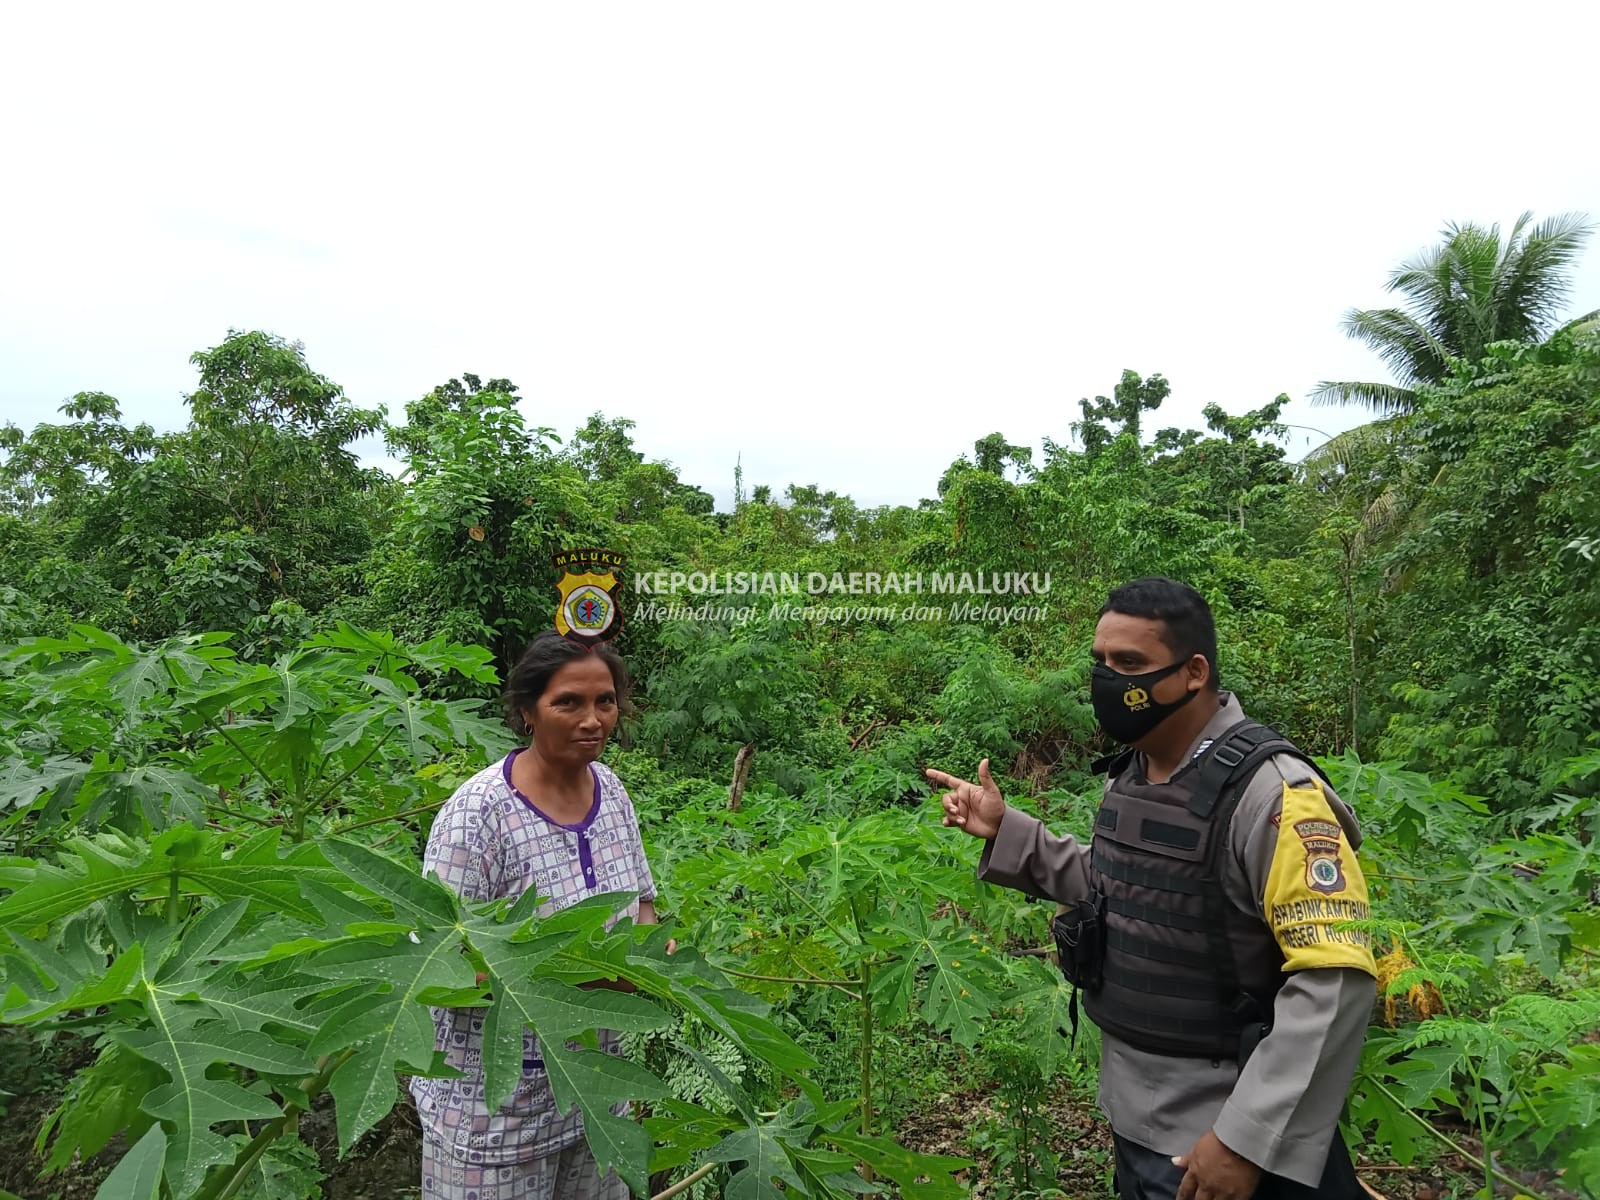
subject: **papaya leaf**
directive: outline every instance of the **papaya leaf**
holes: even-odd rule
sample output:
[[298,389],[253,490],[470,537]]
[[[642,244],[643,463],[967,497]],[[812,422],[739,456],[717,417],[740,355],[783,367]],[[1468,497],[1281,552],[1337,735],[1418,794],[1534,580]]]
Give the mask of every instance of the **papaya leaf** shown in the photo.
[[327,1014],[309,1044],[310,1054],[321,1055],[353,1047],[357,1052],[337,1069],[329,1082],[336,1101],[339,1138],[342,1153],[389,1111],[397,1097],[395,1070],[428,1067],[434,1051],[434,1029],[426,1010],[416,999],[419,993],[432,988],[458,989],[472,986],[475,977],[453,929],[415,932],[386,942],[374,939],[345,943],[309,956],[302,967],[307,973],[329,980],[376,984],[376,991],[362,991]]
[[654,1099],[670,1095],[667,1085],[643,1068],[627,1060],[598,1051],[571,1047],[560,1041],[548,1041],[540,1046],[558,1110],[567,1113],[575,1104],[583,1111],[585,1134],[601,1170],[614,1169],[636,1194],[648,1194],[646,1175],[649,1147],[643,1127],[611,1111],[632,1099]]
[[167,1136],[160,1125],[153,1125],[123,1157],[108,1175],[96,1191],[95,1200],[159,1200],[163,1172],[162,1165],[167,1149]]
[[143,975],[144,950],[136,945],[116,958],[107,969],[105,952],[88,941],[86,922],[73,922],[59,937],[59,945],[52,945],[50,940],[33,940],[14,930],[5,932],[19,953],[5,955],[8,982],[14,990],[0,1005],[6,1020],[20,1023],[40,1020],[69,1009],[92,1009],[129,995]]
[[130,1141],[141,1135],[154,1120],[140,1110],[142,1098],[165,1080],[162,1069],[114,1042],[106,1044],[96,1062],[76,1075],[64,1100],[41,1128],[33,1146],[42,1153],[47,1140],[50,1146],[43,1170],[48,1173],[65,1169],[76,1159],[87,1160],[99,1154],[116,1134],[126,1130]]
[[352,880],[390,902],[398,913],[430,926],[454,924],[457,918],[458,902],[453,893],[435,880],[354,842],[332,838],[323,841],[323,851],[330,863]]
[[340,873],[327,866],[316,847],[305,842],[279,854],[280,830],[264,830],[228,853],[220,836],[181,825],[161,835],[146,846],[136,842],[112,843],[108,840],[70,839],[71,854],[63,867],[41,862],[35,866],[31,881],[0,902],[0,929],[39,925],[82,910],[113,895],[164,889],[175,872],[179,877],[182,892],[208,894],[227,900],[242,898],[257,901],[270,908],[312,919],[316,911],[301,898],[301,883],[308,878],[335,883]]
[[980,954],[968,935],[957,933],[952,922],[945,918],[931,924],[922,909],[910,906],[897,912],[886,925],[901,956],[878,971],[873,978],[873,1000],[886,1015],[903,1009],[913,992],[918,994],[927,1021],[962,1045],[976,1045],[989,1013],[999,1005],[999,997],[990,987],[997,971],[990,957]]
[[386,702],[383,720],[386,727],[396,730],[406,751],[417,761],[425,761],[434,756],[437,747],[447,746],[450,733],[448,726],[434,718],[433,704],[410,693],[391,680],[381,676],[367,676],[364,682]]
[[165,1070],[170,1080],[147,1094],[141,1105],[147,1113],[175,1126],[166,1149],[166,1170],[178,1195],[194,1190],[207,1167],[232,1156],[226,1139],[212,1132],[211,1125],[228,1120],[268,1119],[281,1115],[279,1106],[260,1092],[250,1091],[231,1080],[208,1078],[208,1068],[216,1062],[279,1075],[305,1074],[314,1069],[313,1059],[304,1050],[286,1045],[258,1032],[245,1037],[216,1021],[196,1021],[198,1006],[151,1002],[152,1026],[142,1030],[117,1030],[112,1034],[121,1045]]
[[70,781],[82,779],[89,770],[89,765],[74,757],[63,755],[49,755],[36,765],[23,755],[8,755],[6,762],[0,764],[0,809],[29,807],[41,796],[55,791]]
[[952,1177],[957,1172],[973,1169],[972,1161],[951,1156],[922,1154],[903,1147],[889,1138],[848,1131],[827,1131],[820,1136],[822,1140],[851,1154],[878,1174],[895,1182],[905,1197],[915,1197],[919,1200],[943,1200],[968,1194],[966,1186]]
[[1401,1099],[1410,1107],[1417,1109],[1432,1109],[1441,1102],[1450,1103],[1453,1098],[1452,1079],[1463,1058],[1462,1050],[1453,1044],[1417,1048],[1406,1058],[1388,1067],[1388,1072],[1395,1082]]
[[1039,959],[1028,959],[1023,966],[1023,982],[1015,993],[1005,998],[1004,1003],[1020,1009],[1024,1019],[1019,1023],[1017,1035],[1022,1044],[1032,1051],[1032,1065],[1042,1078],[1051,1079],[1070,1051],[1069,1032],[1072,1026],[1071,1005],[1071,989],[1057,968]]
[[508,979],[500,976],[492,959],[494,1002],[484,1020],[485,1098],[490,1107],[498,1107],[508,1101],[522,1074],[522,1028],[531,1027],[543,1042],[568,1038],[589,1030],[604,1029],[620,1032],[639,1032],[662,1028],[674,1023],[673,1015],[642,997],[605,989],[583,991],[549,979]]
[[163,647],[141,655],[129,653],[123,664],[110,674],[106,682],[109,692],[130,720],[136,719],[144,702],[158,693],[168,691],[172,684],[165,661],[166,653]]
[[786,1191],[779,1184],[804,1192],[804,1186],[783,1146],[783,1140],[794,1140],[803,1144],[810,1132],[810,1128],[776,1123],[752,1126],[733,1132],[704,1154],[709,1161],[743,1164],[732,1175],[723,1194],[728,1200],[783,1200]]

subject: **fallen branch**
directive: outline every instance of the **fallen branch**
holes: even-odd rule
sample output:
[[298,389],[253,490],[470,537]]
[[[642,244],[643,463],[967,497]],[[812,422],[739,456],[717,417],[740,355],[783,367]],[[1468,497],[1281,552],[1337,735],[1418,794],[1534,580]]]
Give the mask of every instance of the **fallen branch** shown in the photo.
[[854,752],[868,736],[877,728],[881,727],[885,722],[883,718],[874,718],[864,730],[850,741],[849,749]]

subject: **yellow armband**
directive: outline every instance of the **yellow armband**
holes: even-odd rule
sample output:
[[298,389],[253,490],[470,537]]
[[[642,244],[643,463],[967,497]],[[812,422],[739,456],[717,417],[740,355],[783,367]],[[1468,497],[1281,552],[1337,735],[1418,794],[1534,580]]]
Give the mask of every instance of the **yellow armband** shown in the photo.
[[1318,967],[1350,967],[1377,975],[1368,931],[1342,927],[1346,923],[1369,918],[1368,889],[1359,864],[1318,780],[1304,786],[1284,785],[1278,836],[1262,902],[1267,920],[1285,956],[1285,972]]

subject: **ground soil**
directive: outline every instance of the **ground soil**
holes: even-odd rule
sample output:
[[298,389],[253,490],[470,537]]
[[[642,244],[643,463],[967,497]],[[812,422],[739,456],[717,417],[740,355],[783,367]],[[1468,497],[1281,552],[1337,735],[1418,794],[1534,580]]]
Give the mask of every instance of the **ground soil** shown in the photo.
[[[977,1168],[967,1180],[975,1200],[1021,1200],[1009,1179],[995,1172],[992,1163],[973,1153],[968,1143],[972,1131],[999,1120],[992,1095],[976,1090],[938,1098],[941,1102],[901,1122],[896,1131],[902,1143],[917,1151],[977,1158]],[[1048,1102],[1053,1148],[1060,1162],[1059,1195],[1074,1200],[1110,1200],[1111,1137],[1109,1127],[1093,1105],[1065,1087]],[[1371,1162],[1356,1149],[1357,1174],[1377,1200],[1466,1200],[1482,1187],[1482,1174],[1462,1157],[1450,1154],[1426,1164],[1402,1166],[1385,1161]],[[1548,1200],[1582,1200],[1578,1195],[1559,1187],[1559,1178],[1551,1171],[1512,1173],[1521,1180],[1528,1194]],[[1456,1142],[1475,1150],[1467,1130],[1455,1129],[1448,1132]],[[1511,1197],[1517,1194],[1503,1182],[1497,1189],[1497,1197]]]

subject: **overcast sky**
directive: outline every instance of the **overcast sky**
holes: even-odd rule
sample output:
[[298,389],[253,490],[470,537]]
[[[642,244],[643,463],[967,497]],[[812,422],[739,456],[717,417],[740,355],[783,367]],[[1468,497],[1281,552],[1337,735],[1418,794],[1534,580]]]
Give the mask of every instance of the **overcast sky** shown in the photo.
[[[1521,211],[1600,213],[1591,108],[1597,9],[1581,4],[1106,5],[966,2],[356,5],[26,5],[8,9],[0,61],[5,173],[0,210],[0,413],[30,427],[79,389],[111,392],[129,420],[176,428],[195,377],[187,356],[238,329],[263,328],[304,342],[309,361],[362,405],[402,405],[463,370],[517,381],[530,422],[569,431],[595,410],[636,420],[638,446],[728,502],[737,455],[748,485],[814,482],[874,505],[930,496],[946,464],[992,430],[1024,443],[1067,439],[1079,397],[1109,392],[1123,368],[1167,375],[1174,394],[1150,424],[1199,426],[1207,402],[1241,413],[1286,392],[1297,399],[1285,419],[1336,432],[1363,417],[1301,400],[1319,378],[1385,378],[1381,364],[1338,331],[1345,308],[1386,304],[1385,275],[1452,220],[1511,223]],[[1569,311],[1600,308],[1600,244],[1584,255]],[[1321,438],[1296,430],[1291,453]]]

